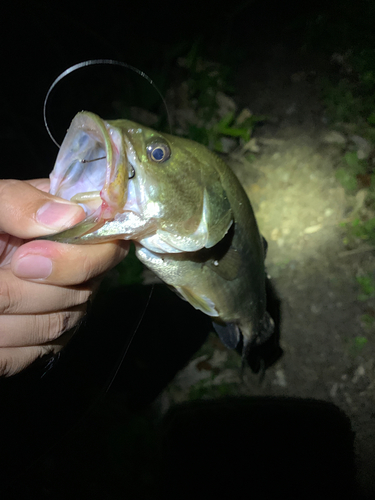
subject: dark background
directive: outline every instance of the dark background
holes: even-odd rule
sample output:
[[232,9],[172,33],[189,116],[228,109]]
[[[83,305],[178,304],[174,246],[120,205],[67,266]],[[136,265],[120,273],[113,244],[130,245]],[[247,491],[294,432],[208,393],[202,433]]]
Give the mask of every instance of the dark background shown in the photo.
[[[2,59],[2,115],[3,119],[1,177],[27,178],[45,176],[50,172],[56,155],[56,149],[46,132],[43,121],[43,101],[50,86],[58,75],[73,64],[92,58],[113,58],[134,66],[146,72],[164,92],[171,84],[176,58],[187,54],[193,43],[199,40],[208,57],[230,63],[235,68],[240,58],[257,51],[265,41],[281,38],[285,42],[300,45],[308,21],[321,10],[335,13],[337,2],[323,8],[324,3],[261,1],[235,1],[228,4],[219,4],[213,1],[172,3],[113,1],[108,4],[96,2],[67,2],[18,1],[9,3],[1,15]],[[115,89],[104,83],[107,68],[93,74],[87,73],[84,80],[78,84],[74,81],[57,90],[57,104],[51,100],[50,126],[61,130],[57,140],[61,140],[73,116],[85,106],[97,107],[104,101],[116,100]],[[147,90],[136,105],[148,107]],[[76,93],[92,96],[91,100],[75,99]],[[149,94],[154,92],[149,85]]]
[[[160,2],[114,2],[15,2],[7,4],[1,15],[2,32],[2,152],[0,166],[0,177],[23,179],[48,176],[58,151],[45,130],[43,119],[43,100],[53,80],[69,66],[90,58],[111,58],[123,61],[145,71],[164,93],[173,77],[176,57],[185,55],[198,39],[209,57],[235,65],[239,58],[257,52],[266,41],[281,39],[283,43],[301,46],[310,22],[318,15],[335,17],[343,9],[340,2],[233,1],[219,6],[218,2],[177,2],[168,6]],[[1,385],[1,397],[3,430],[2,465],[4,479],[9,480],[9,497],[18,498],[148,498],[156,498],[153,489],[157,483],[159,454],[153,437],[150,442],[144,436],[155,435],[142,418],[146,407],[156,396],[163,384],[149,386],[154,374],[164,360],[150,345],[145,355],[141,340],[124,361],[125,368],[112,388],[112,399],[105,394],[126,342],[119,331],[106,328],[108,317],[113,321],[121,320],[121,302],[119,297],[97,320],[91,322],[83,334],[93,340],[88,354],[83,336],[71,345],[66,355],[41,379],[46,367],[35,369]],[[240,494],[243,486],[250,492],[251,471],[256,465],[260,450],[271,449],[297,466],[299,456],[308,460],[309,449],[294,446],[289,454],[284,451],[290,445],[275,438],[257,441],[255,452],[251,450],[254,434],[244,436],[242,429],[255,428],[264,433],[262,410],[252,423],[244,418],[254,414],[241,406],[238,414],[230,415],[222,408],[192,410],[194,423],[198,422],[208,431],[197,436],[192,425],[192,442],[177,443],[185,431],[185,415],[165,424],[164,459],[167,465],[166,482],[172,484],[171,497],[175,498],[180,485],[189,480],[187,490],[198,499],[199,483],[190,480],[199,472],[188,458],[206,453],[207,474],[216,472],[217,487],[207,488],[206,499],[213,490],[220,499],[220,476],[239,477],[230,493]],[[321,449],[313,454],[311,472],[295,490],[287,490],[296,478],[282,482],[283,460],[270,466],[270,476],[264,473],[267,463],[267,452],[262,459],[264,483],[279,470],[280,490],[275,482],[273,494],[288,491],[289,498],[322,496],[321,490],[308,489],[322,471],[318,458],[330,447],[344,443],[343,448],[323,465],[332,471],[331,481],[343,495],[351,488],[351,436],[346,419],[330,407],[322,410],[294,402],[286,408],[278,401],[273,401],[279,415],[280,433],[289,434],[296,444],[300,438],[297,425],[288,425],[297,407],[302,421],[309,423],[300,431],[311,438],[307,446],[320,436]],[[102,106],[112,114],[114,97],[112,88],[102,83],[95,88],[101,74],[86,77],[84,89],[68,86],[51,104],[51,128],[57,130],[59,141],[75,113],[86,107],[95,112]],[[205,339],[207,328],[202,318],[183,311],[173,302],[167,324],[158,327],[165,335],[171,351],[162,350],[166,358],[175,360],[173,366],[163,382],[165,384]],[[101,436],[117,426],[120,418],[136,427],[134,440],[114,433],[114,441],[121,442],[121,451],[108,453],[108,445]],[[186,337],[202,321],[193,349],[184,344],[184,335],[176,345],[169,335],[175,323],[188,316]],[[135,299],[130,331],[135,330],[147,303],[147,294],[140,297],[132,292]],[[212,452],[223,428],[230,429],[231,434],[221,449]],[[154,315],[143,325],[143,343],[154,327]],[[242,444],[235,466],[225,466],[240,449],[233,442]],[[174,462],[179,450],[185,457],[179,468]],[[213,434],[207,434],[213,419],[216,411],[217,421]],[[252,480],[256,485],[255,491],[262,493],[262,485],[256,482],[258,470]],[[367,2],[356,2],[353,6],[353,15]],[[141,416],[141,424],[134,424],[132,411]],[[147,107],[148,95],[143,95],[138,105]],[[142,469],[146,456],[150,459],[146,472]],[[338,429],[337,440],[333,438],[332,428]],[[123,449],[140,451],[124,455]],[[180,476],[183,466],[188,471],[186,476]],[[204,450],[198,448],[207,436]],[[321,45],[334,43],[329,37]],[[147,370],[141,369],[146,358]]]

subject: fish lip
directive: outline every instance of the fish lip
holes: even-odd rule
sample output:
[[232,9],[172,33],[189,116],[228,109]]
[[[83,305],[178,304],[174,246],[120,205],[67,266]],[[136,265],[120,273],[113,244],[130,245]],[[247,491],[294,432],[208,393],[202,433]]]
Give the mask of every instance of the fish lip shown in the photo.
[[[121,131],[93,113],[84,111],[79,113],[74,117],[62,144],[53,170],[50,175],[50,193],[68,200],[79,193],[100,192],[100,200],[96,199],[94,208],[85,202],[81,203],[89,218],[94,212],[98,212],[98,219],[112,220],[118,212],[122,210],[126,202],[128,177],[128,164],[125,145]],[[79,160],[86,160],[85,164]]]

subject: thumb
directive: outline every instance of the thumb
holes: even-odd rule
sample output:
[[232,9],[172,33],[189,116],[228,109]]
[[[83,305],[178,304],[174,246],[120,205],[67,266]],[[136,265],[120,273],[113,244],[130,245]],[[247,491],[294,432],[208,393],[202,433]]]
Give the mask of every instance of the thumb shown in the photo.
[[28,239],[53,233],[74,225],[85,218],[85,212],[79,205],[41,191],[28,183],[23,181],[11,180],[0,180],[0,232],[4,232],[23,239]]

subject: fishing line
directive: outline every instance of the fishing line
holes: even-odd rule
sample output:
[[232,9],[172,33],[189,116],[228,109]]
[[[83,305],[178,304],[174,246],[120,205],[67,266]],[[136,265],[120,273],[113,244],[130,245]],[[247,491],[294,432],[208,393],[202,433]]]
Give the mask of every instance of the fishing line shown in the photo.
[[147,74],[135,67],[121,61],[109,59],[94,59],[81,62],[70,67],[61,73],[54,81],[51,85],[45,97],[43,108],[43,117],[45,126],[48,133],[54,144],[59,148],[61,146],[54,137],[48,125],[47,116],[47,104],[52,91],[60,81],[70,74],[78,70],[89,66],[98,65],[113,65],[122,67],[131,70],[147,80],[153,87],[156,90],[162,101],[166,111],[170,133],[172,130],[172,124],[170,114],[165,99],[156,85],[153,81]]
[[146,304],[144,308],[137,324],[131,336],[129,341],[124,350],[116,367],[115,367],[109,383],[103,393],[107,393],[110,389],[118,373],[127,354],[130,347],[139,328],[143,320],[151,299],[154,289],[154,285],[152,285]]

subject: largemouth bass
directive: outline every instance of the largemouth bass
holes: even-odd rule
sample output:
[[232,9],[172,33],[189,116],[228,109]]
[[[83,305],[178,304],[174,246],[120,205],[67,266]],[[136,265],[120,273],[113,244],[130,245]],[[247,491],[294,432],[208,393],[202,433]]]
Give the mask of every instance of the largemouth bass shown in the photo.
[[80,112],[73,120],[62,145],[51,175],[50,193],[81,204],[86,211],[87,218],[70,229],[46,238],[59,242],[77,244],[90,244],[117,239],[133,240],[139,260],[193,306],[211,317],[216,331],[225,345],[235,349],[243,340],[243,354],[245,358],[251,347],[264,341],[272,334],[273,324],[266,310],[265,273],[264,263],[265,249],[248,197],[235,175],[223,161],[204,146],[190,140],[158,132],[128,120],[105,121],[91,112]]

